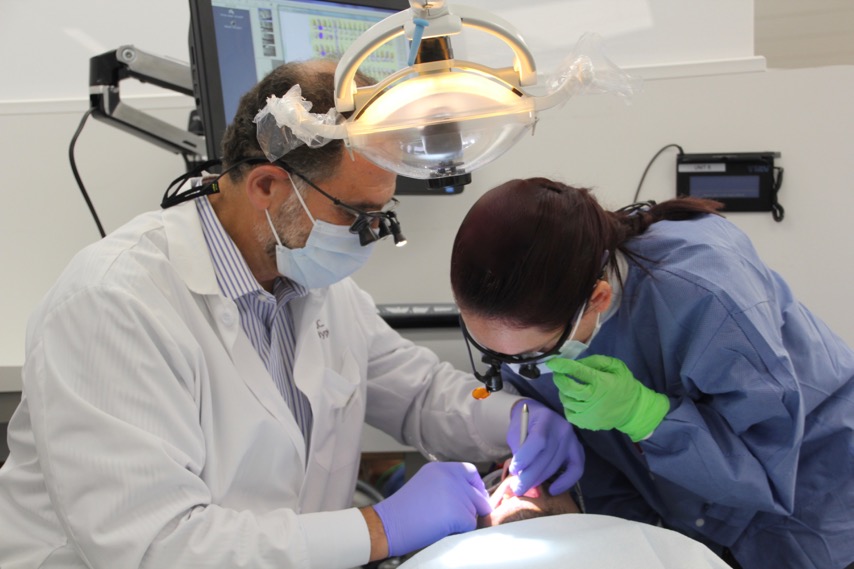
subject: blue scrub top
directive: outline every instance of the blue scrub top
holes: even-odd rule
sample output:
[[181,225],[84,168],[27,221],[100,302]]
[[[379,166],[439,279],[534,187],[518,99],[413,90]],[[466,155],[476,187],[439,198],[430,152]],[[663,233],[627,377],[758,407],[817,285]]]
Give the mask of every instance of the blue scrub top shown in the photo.
[[[622,359],[640,382],[670,398],[671,410],[650,438],[636,445],[621,432],[578,430],[587,455],[581,486],[587,511],[664,525],[701,541],[718,551],[728,547],[744,569],[786,568],[842,568],[854,560],[854,352],[822,322],[797,301],[782,278],[763,264],[746,235],[720,216],[705,215],[691,221],[659,221],[627,245],[641,259],[641,266],[630,261],[618,310],[602,326],[585,355],[602,354]],[[506,380],[520,391],[563,412],[551,375],[530,382],[508,371]]]

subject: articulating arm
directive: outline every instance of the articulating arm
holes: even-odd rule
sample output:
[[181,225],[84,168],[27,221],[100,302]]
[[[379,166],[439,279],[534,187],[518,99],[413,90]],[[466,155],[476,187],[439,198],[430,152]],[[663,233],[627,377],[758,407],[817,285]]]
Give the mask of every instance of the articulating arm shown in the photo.
[[94,117],[170,151],[186,155],[203,155],[205,151],[204,137],[176,127],[142,112],[122,102],[119,95],[119,81],[130,77],[187,95],[193,96],[192,74],[188,65],[147,53],[128,44],[90,59],[90,101]]

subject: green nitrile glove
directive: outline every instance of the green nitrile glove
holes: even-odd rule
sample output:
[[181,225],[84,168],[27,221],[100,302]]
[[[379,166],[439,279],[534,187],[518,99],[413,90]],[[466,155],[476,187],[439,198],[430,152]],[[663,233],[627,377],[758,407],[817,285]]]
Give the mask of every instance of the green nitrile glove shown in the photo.
[[626,434],[635,442],[642,440],[651,434],[659,425],[669,410],[670,404],[667,397],[648,388],[635,378],[623,361],[606,356],[594,355],[578,360],[555,358],[546,363],[553,372],[553,380],[559,391],[567,420],[578,427],[590,430],[618,429]]

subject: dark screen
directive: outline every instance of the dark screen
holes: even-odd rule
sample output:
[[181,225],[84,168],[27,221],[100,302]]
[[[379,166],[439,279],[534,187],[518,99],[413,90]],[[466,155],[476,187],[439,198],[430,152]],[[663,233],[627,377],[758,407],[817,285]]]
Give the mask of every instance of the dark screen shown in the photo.
[[696,197],[714,199],[745,198],[760,198],[760,178],[756,175],[703,175],[701,176],[691,176],[690,181],[690,195]]

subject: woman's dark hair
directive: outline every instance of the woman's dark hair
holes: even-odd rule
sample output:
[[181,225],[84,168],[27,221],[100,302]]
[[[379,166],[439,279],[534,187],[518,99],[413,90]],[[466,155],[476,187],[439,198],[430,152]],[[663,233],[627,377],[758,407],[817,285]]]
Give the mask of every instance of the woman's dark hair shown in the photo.
[[451,261],[451,285],[459,308],[485,318],[494,318],[518,327],[534,327],[551,330],[567,326],[591,294],[607,265],[612,267],[620,277],[615,252],[620,251],[633,260],[638,260],[626,247],[627,241],[645,232],[650,225],[661,220],[686,220],[705,214],[716,213],[721,206],[718,202],[693,198],[677,198],[644,208],[627,208],[614,212],[604,210],[588,189],[573,187],[544,178],[511,180],[487,192],[474,205],[464,219],[455,239]]
[[[334,107],[334,82],[335,62],[331,60],[312,60],[300,62],[291,62],[278,66],[241,97],[234,119],[225,131],[222,142],[223,169],[246,158],[265,158],[257,140],[254,116],[266,106],[269,95],[282,96],[296,84],[300,85],[303,99],[312,103],[311,113],[323,114]],[[303,145],[287,153],[282,159],[295,170],[310,180],[322,181],[334,175],[342,157],[343,145],[342,140],[334,140],[318,148],[313,148]],[[231,171],[230,175],[235,181],[240,179],[251,166],[244,165]],[[357,72],[356,83],[361,87],[372,82],[367,76]]]

